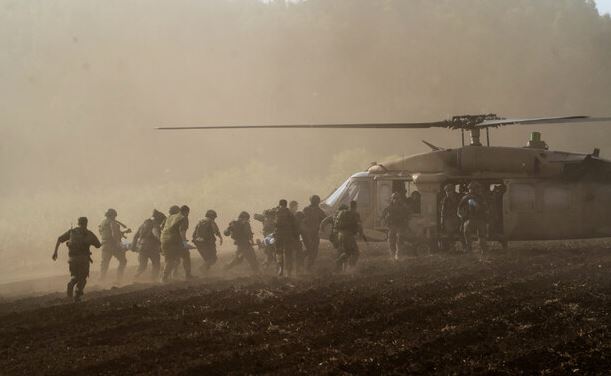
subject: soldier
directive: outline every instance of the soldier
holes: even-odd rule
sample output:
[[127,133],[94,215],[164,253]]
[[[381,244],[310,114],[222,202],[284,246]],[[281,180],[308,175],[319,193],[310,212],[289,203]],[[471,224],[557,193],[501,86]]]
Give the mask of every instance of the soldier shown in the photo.
[[215,221],[217,214],[215,210],[208,210],[205,215],[205,218],[198,223],[195,228],[192,236],[192,240],[201,256],[204,262],[201,269],[203,273],[207,272],[211,266],[215,264],[217,260],[216,237],[218,237],[221,246],[223,243],[223,238]]
[[382,220],[388,227],[388,241],[390,254],[394,261],[399,261],[399,252],[406,240],[405,238],[409,229],[409,219],[410,215],[409,208],[401,198],[400,193],[396,192],[391,195],[391,200],[389,206],[382,211]]
[[233,240],[237,247],[235,258],[230,264],[226,265],[225,270],[229,270],[235,266],[241,264],[244,259],[246,259],[254,274],[259,273],[258,264],[253,247],[254,243],[253,238],[253,233],[249,222],[250,214],[244,211],[239,216],[237,220],[232,221],[224,232],[224,236],[230,236]]
[[476,236],[479,241],[482,254],[487,251],[487,244],[488,208],[487,202],[482,195],[481,187],[478,182],[471,182],[468,186],[468,192],[459,202],[457,214],[461,219],[463,223],[463,232],[467,251],[472,252],[472,237]]
[[188,228],[188,216],[190,209],[186,206],[182,206],[177,213],[174,207],[170,210],[171,215],[166,220],[162,230],[160,239],[161,243],[161,249],[165,259],[165,266],[163,276],[163,282],[168,282],[172,276],[175,270],[178,266],[182,257],[185,270],[185,279],[192,279],[190,267],[190,256],[186,261],[184,257],[185,252],[189,252],[186,246],[187,241],[186,236],[186,232]]
[[[274,229],[276,217],[277,208],[270,209],[264,210],[263,214],[255,214],[254,219],[262,223],[262,234],[264,239],[268,239],[273,238]],[[276,263],[275,256],[275,246],[268,241],[265,241],[259,244],[259,246],[263,251],[266,257],[266,259],[264,263],[264,267],[267,268]]]
[[302,241],[303,235],[303,224],[304,216],[303,212],[299,211],[299,206],[298,202],[293,200],[289,204],[289,209],[295,218],[296,224],[298,230],[298,234],[294,240],[293,251],[295,262],[296,273],[301,273],[303,269],[305,257],[304,248]]
[[274,231],[276,254],[276,259],[278,264],[277,275],[282,277],[285,273],[289,278],[292,274],[293,262],[293,250],[295,239],[299,237],[299,232],[295,218],[287,206],[287,200],[281,198],[276,214],[276,219]]
[[188,244],[187,235],[187,231],[189,227],[189,221],[188,216],[190,212],[190,208],[186,205],[182,205],[180,209],[181,213],[185,218],[181,227],[181,235],[183,239],[183,246],[182,251],[180,257],[184,269],[185,275],[185,279],[189,280],[193,278],[192,271],[190,255],[190,250],[194,248]]
[[[337,237],[338,237],[337,229],[335,227],[336,220],[340,212],[344,210],[348,210],[350,208],[346,205],[342,204],[338,207],[338,211],[333,215],[327,216],[321,223],[321,228],[326,228],[326,226],[330,225],[329,240],[332,244],[336,251],[340,252],[339,251],[339,245]],[[339,252],[338,256],[339,258]]]
[[411,213],[418,214],[422,213],[421,212],[421,195],[419,191],[413,191],[410,195],[410,196],[406,201]]
[[454,245],[457,240],[461,242],[464,248],[466,248],[465,242],[460,230],[461,225],[460,220],[457,214],[458,212],[458,205],[461,199],[459,195],[455,190],[455,186],[452,184],[447,184],[444,188],[444,196],[441,203],[440,224],[445,238],[443,241],[443,249],[454,249]]
[[359,234],[366,243],[367,239],[363,232],[360,215],[357,210],[357,201],[351,201],[349,210],[342,210],[338,212],[335,221],[334,226],[337,230],[338,234],[339,256],[336,265],[336,271],[340,271],[345,270],[347,266],[354,267],[358,261],[359,253],[359,249],[357,243],[356,236]]
[[320,237],[320,227],[322,222],[327,216],[325,212],[320,207],[320,197],[317,195],[313,195],[310,199],[310,205],[304,208],[303,213],[303,238],[306,249],[307,257],[307,270],[311,270],[317,257],[319,251]]
[[[67,242],[69,253],[69,270],[71,275],[71,279],[67,285],[67,296],[72,299],[74,297],[74,302],[79,302],[83,294],[90,268],[91,258],[90,245],[100,249],[101,244],[95,234],[87,229],[88,220],[85,216],[78,219],[78,227],[67,231],[58,238],[52,258],[55,262],[58,256],[58,249],[60,244]],[[74,287],[76,287],[76,292],[74,295]]]
[[[113,256],[120,262],[117,270],[117,282],[121,281],[127,263],[126,254],[125,256],[126,251],[122,246],[122,240],[131,230],[120,222],[116,220],[117,214],[117,210],[110,208],[105,214],[105,218],[99,226],[99,231],[101,236],[102,248],[101,273],[101,279],[104,280],[108,270],[110,262]],[[121,231],[121,227],[126,228],[126,231]]]
[[144,221],[135,234],[132,243],[132,249],[138,253],[139,266],[135,277],[139,278],[146,269],[150,259],[152,266],[152,280],[157,282],[160,270],[160,259],[161,245],[160,240],[162,223],[166,220],[166,216],[161,212],[154,210],[151,218]]

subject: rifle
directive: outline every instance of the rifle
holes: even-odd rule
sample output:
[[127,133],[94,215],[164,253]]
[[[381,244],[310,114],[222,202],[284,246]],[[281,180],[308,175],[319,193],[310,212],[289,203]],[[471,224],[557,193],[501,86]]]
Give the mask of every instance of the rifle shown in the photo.
[[121,222],[115,219],[115,222],[120,225],[120,227],[126,228],[126,230],[125,231],[121,231],[121,237],[127,239],[126,234],[128,234],[132,232],[131,228],[129,228],[124,224]]

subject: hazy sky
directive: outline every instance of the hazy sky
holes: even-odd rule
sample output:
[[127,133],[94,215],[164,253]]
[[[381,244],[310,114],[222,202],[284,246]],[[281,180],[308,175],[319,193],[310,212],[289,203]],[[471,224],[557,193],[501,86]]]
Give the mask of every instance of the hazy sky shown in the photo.
[[611,0],[596,0],[597,7],[599,10],[600,14],[611,14]]

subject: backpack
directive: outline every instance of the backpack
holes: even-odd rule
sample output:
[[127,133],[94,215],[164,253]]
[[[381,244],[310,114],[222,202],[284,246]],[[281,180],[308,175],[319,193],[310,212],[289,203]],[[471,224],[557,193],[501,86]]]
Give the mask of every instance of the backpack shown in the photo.
[[349,210],[340,210],[337,214],[334,225],[334,228],[339,231],[355,231],[356,227],[357,227],[356,218]]
[[203,243],[213,241],[215,240],[215,235],[211,220],[201,220],[198,224],[195,230],[194,237],[193,241],[197,243]]
[[76,251],[86,249],[89,245],[88,233],[87,230],[83,230],[79,228],[75,228],[70,230],[70,236],[69,240],[67,244],[68,248],[72,251]]
[[242,239],[243,227],[239,221],[232,221],[224,232],[224,236],[229,236],[235,241]]

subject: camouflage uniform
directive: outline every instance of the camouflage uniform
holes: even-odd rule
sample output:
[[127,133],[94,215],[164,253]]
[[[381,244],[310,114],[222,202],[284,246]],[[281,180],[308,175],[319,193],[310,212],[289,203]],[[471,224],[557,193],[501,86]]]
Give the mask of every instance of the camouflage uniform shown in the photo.
[[472,237],[478,238],[482,252],[487,251],[488,211],[488,206],[486,200],[480,193],[479,186],[472,183],[468,193],[462,198],[458,206],[458,215],[463,221],[463,232],[467,251],[472,251]]
[[458,207],[461,197],[454,190],[454,185],[449,185],[444,188],[445,194],[441,203],[440,224],[445,238],[443,242],[443,248],[446,249],[452,248],[456,240],[459,240],[466,249],[464,238],[461,233],[461,226],[460,219],[458,216]]
[[[188,218],[181,212],[170,215],[167,219],[161,232],[160,240],[161,244],[161,250],[165,260],[165,266],[163,276],[163,281],[167,282],[171,277],[178,266],[185,252],[184,237],[188,227]],[[185,265],[185,269],[187,269],[187,265]],[[188,277],[190,274],[190,269],[189,272]]]
[[295,243],[295,239],[299,237],[299,232],[295,218],[291,212],[286,206],[286,200],[283,206],[279,206],[276,213],[276,220],[274,232],[276,253],[276,257],[278,265],[278,275],[281,276],[285,273],[289,276],[291,276],[293,267],[293,251]]
[[[263,212],[263,214],[255,214],[254,219],[262,223],[262,234],[264,237],[268,237],[274,233],[274,229],[276,216],[276,208],[268,209]],[[275,255],[276,255],[275,249],[275,245],[261,245],[265,254],[266,258],[264,265],[266,268],[276,263]]]
[[318,196],[313,196],[311,200],[311,204],[303,209],[303,217],[302,234],[305,247],[306,248],[307,262],[306,268],[309,270],[313,267],[315,261],[318,255],[320,242],[320,226],[322,222],[328,215],[319,207],[319,200],[313,200]]
[[335,219],[334,226],[337,231],[337,238],[339,255],[336,264],[336,271],[345,270],[347,266],[354,267],[358,261],[359,255],[359,249],[356,238],[357,235],[361,235],[366,241],[363,231],[360,216],[355,207],[348,210],[342,210],[338,212]]
[[409,221],[410,213],[405,201],[400,199],[400,198],[397,194],[393,194],[390,205],[382,211],[382,220],[388,227],[388,243],[391,256],[394,260],[398,260],[400,250],[404,245],[406,241],[406,237],[409,230]]
[[229,236],[234,240],[234,244],[238,247],[237,248],[235,257],[233,261],[224,268],[228,270],[242,263],[244,259],[248,262],[253,272],[258,274],[258,264],[252,244],[253,244],[253,233],[249,221],[249,214],[243,211],[237,221],[232,221],[224,232],[224,236]]
[[295,263],[296,272],[299,273],[303,271],[306,254],[304,249],[304,245],[302,241],[304,231],[303,226],[304,214],[300,211],[296,211],[294,214],[296,224],[299,231],[298,235],[294,238],[293,248]]
[[99,230],[101,237],[102,249],[101,272],[101,279],[105,279],[112,257],[114,257],[120,262],[117,270],[117,281],[121,280],[127,263],[126,254],[126,250],[124,250],[121,243],[123,236],[119,223],[114,218],[107,216],[99,226]]
[[[95,234],[87,229],[85,221],[85,227],[78,227],[67,231],[58,238],[55,252],[53,256],[54,261],[57,257],[57,249],[60,243],[68,242],[69,254],[69,261],[68,261],[71,278],[67,285],[67,295],[71,298],[74,296],[75,301],[79,301],[84,292],[84,289],[89,275],[91,258],[90,246],[100,248],[101,244]],[[76,286],[76,294],[73,293]]]
[[195,228],[192,237],[194,243],[204,262],[202,269],[205,271],[209,270],[211,266],[215,264],[217,260],[216,237],[222,238],[221,237],[220,231],[214,219],[216,215],[215,211],[213,218],[211,210],[206,214],[206,218],[200,221]]
[[165,215],[155,210],[152,217],[144,221],[135,234],[132,243],[132,249],[138,253],[138,258],[139,264],[136,275],[136,279],[138,277],[146,270],[149,259],[152,265],[152,280],[157,281],[160,270],[160,260],[161,244],[160,240],[162,223],[165,219]]

